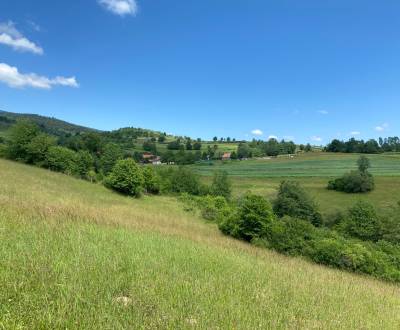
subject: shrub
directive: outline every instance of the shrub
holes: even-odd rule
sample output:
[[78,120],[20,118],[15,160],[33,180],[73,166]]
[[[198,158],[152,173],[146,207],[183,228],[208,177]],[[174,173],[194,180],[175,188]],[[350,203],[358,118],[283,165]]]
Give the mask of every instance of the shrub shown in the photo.
[[345,244],[337,239],[333,238],[325,238],[315,242],[313,252],[312,250],[311,256],[312,260],[316,262],[321,264],[334,266],[341,267],[342,263],[342,252],[345,248]]
[[105,184],[110,188],[119,192],[132,196],[139,197],[143,189],[144,183],[144,179],[143,174],[141,169],[133,159],[126,159],[122,160],[119,160],[114,167],[109,175],[105,180]]
[[228,218],[232,215],[233,209],[229,204],[225,198],[221,196],[214,196],[206,195],[208,196],[198,197],[198,204],[201,210],[201,214],[203,218],[207,220],[219,222],[226,218]]
[[343,228],[345,234],[364,240],[378,241],[381,237],[382,224],[373,206],[369,203],[361,201],[348,210],[347,216],[343,224],[339,225]]
[[340,178],[333,180],[328,183],[328,189],[333,190],[340,191],[348,193],[365,193],[373,190],[375,186],[373,176],[369,173],[363,173],[359,171],[352,171],[344,175]]
[[400,205],[395,207],[391,207],[381,211],[380,217],[382,228],[381,227],[382,233],[382,239],[395,244],[400,244]]
[[276,250],[276,251],[291,255],[307,255],[312,247],[312,243],[315,236],[315,227],[308,222],[303,220],[288,217],[284,217],[283,219],[271,222],[268,229],[266,236],[268,242],[268,246]]
[[74,151],[64,147],[58,146],[53,146],[49,148],[49,149],[46,155],[45,166],[50,169],[54,171],[61,172],[67,174],[72,175],[76,174],[78,170],[77,167],[77,153]]
[[153,168],[149,166],[147,166],[143,168],[144,186],[144,188],[147,193],[154,194],[159,194],[161,189],[161,180],[160,178]]
[[227,234],[246,241],[250,241],[255,238],[263,237],[266,233],[270,223],[275,220],[275,216],[273,213],[270,203],[260,196],[251,194],[247,194],[238,202],[237,212],[224,220],[220,223],[219,227],[223,233]]
[[197,175],[190,169],[182,166],[178,168],[176,167],[171,167],[166,170],[161,170],[159,173],[161,177],[162,181],[162,191],[166,192],[181,193],[188,193],[194,195],[200,195],[204,192],[204,188],[203,188]]
[[1,144],[0,142],[0,157],[6,157],[7,155],[7,148],[5,144]]
[[279,217],[288,216],[308,221],[316,226],[320,226],[322,223],[322,216],[318,211],[315,203],[297,182],[289,181],[283,181],[279,188],[278,195],[273,204],[274,206],[274,211]]
[[216,171],[214,174],[213,181],[211,185],[210,190],[211,195],[216,196],[221,196],[227,199],[230,199],[231,195],[231,183],[228,177],[228,175],[226,171]]
[[375,187],[374,179],[372,175],[367,171],[370,166],[370,162],[368,158],[362,155],[357,162],[358,167],[358,171],[352,171],[344,175],[340,178],[328,182],[328,189],[333,190],[340,191],[348,193],[365,193],[373,190]]

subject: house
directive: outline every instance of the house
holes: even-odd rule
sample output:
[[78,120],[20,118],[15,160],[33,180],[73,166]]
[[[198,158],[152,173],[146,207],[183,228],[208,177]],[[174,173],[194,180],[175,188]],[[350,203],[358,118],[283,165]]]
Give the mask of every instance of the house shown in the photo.
[[156,156],[150,153],[143,153],[142,158],[144,163],[152,163],[153,160]]
[[225,160],[230,160],[231,158],[231,153],[229,152],[225,152],[222,156],[222,158],[220,159]]

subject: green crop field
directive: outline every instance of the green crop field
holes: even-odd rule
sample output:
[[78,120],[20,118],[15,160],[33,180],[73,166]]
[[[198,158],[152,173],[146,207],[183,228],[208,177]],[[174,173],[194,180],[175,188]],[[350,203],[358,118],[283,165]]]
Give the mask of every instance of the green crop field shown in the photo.
[[290,258],[225,237],[215,227],[182,210],[182,206],[172,197],[147,197],[137,200],[113,193],[101,186],[44,170],[0,159],[0,329],[244,329],[398,329],[400,325],[400,290],[398,286],[308,263],[298,258]]
[[[208,150],[208,147],[214,148],[215,144],[217,147],[217,151],[222,152],[230,152],[237,151],[238,145],[238,143],[231,143],[223,142],[225,143],[217,142],[203,142],[205,141],[201,142],[202,146],[201,147],[201,152],[204,152]],[[168,149],[168,143],[172,141],[174,141],[175,138],[168,137],[166,141],[166,142],[161,143],[159,142],[155,142],[157,151],[159,153],[164,153],[169,150]],[[144,142],[148,140],[148,138],[139,138],[134,142],[135,146],[134,150],[140,152],[144,152],[144,150],[142,146]],[[192,150],[192,152],[196,152],[196,150]]]
[[342,210],[352,205],[360,199],[374,203],[378,207],[386,207],[394,205],[400,201],[400,154],[368,155],[372,165],[371,171],[375,176],[376,188],[373,192],[366,194],[349,194],[327,190],[327,184],[330,179],[356,168],[356,162],[359,156],[354,154],[340,154],[313,153],[299,155],[294,158],[282,157],[266,160],[256,160],[221,162],[217,162],[212,165],[204,163],[193,166],[196,172],[200,173],[206,182],[210,181],[214,170],[226,170],[229,174],[233,183],[233,191],[236,196],[248,191],[265,196],[269,199],[274,198],[280,182],[287,179],[298,181],[317,201],[323,214],[327,214],[337,210]]
[[[317,153],[301,154],[297,155],[292,158],[285,156],[281,156],[277,158],[254,160],[219,162],[209,163],[205,162],[193,166],[196,171],[205,176],[210,175],[216,170],[225,170],[233,177],[261,178],[292,177],[329,177],[338,176],[357,167],[356,163],[359,156],[358,154],[335,154],[316,152]],[[372,167],[370,170],[372,174],[380,176],[400,176],[400,154],[392,153],[375,155],[368,155],[371,161]]]

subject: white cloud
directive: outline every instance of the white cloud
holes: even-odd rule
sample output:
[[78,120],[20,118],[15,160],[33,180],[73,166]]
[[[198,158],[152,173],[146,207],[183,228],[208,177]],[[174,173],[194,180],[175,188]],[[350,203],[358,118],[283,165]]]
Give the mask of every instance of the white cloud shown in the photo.
[[375,130],[378,132],[382,132],[386,130],[389,126],[389,124],[385,123],[381,125],[375,127]]
[[355,136],[357,136],[361,134],[361,132],[357,131],[354,131],[350,132],[350,135]]
[[278,140],[278,137],[275,135],[269,135],[268,138],[268,140],[273,139]]
[[283,136],[283,139],[286,141],[293,141],[295,139],[294,136],[293,136],[287,135],[289,136]]
[[18,68],[10,66],[4,63],[0,63],[0,82],[2,82],[13,88],[19,88],[30,87],[42,89],[51,89],[52,87],[57,85],[62,86],[73,87],[77,88],[79,85],[75,77],[66,78],[64,77],[58,76],[52,79],[42,76],[40,76],[34,73],[23,74],[19,72]]
[[324,110],[319,110],[318,113],[323,115],[327,115],[330,113],[328,111]]
[[263,135],[263,131],[259,129],[255,129],[251,131],[251,134],[258,136],[262,136]]
[[122,16],[129,15],[135,15],[137,12],[138,8],[137,4],[135,0],[98,0],[98,2],[102,5],[108,10],[115,14]]
[[311,141],[318,142],[322,142],[323,139],[321,137],[317,136],[313,136],[309,139],[311,139]]
[[3,44],[9,46],[15,50],[20,51],[26,51],[31,52],[35,54],[41,55],[44,53],[43,49],[25,37],[15,28],[15,24],[10,21],[6,23],[0,23],[0,44]]

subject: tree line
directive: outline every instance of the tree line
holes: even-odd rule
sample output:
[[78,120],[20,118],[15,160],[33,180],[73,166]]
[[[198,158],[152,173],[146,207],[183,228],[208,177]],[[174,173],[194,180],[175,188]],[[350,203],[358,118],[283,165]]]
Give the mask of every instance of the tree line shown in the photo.
[[400,139],[397,137],[389,137],[387,138],[379,138],[377,142],[377,140],[371,139],[366,141],[362,140],[356,140],[354,137],[345,142],[337,139],[332,140],[325,148],[324,150],[328,152],[332,152],[351,153],[358,153],[375,154],[385,152],[400,152]]

